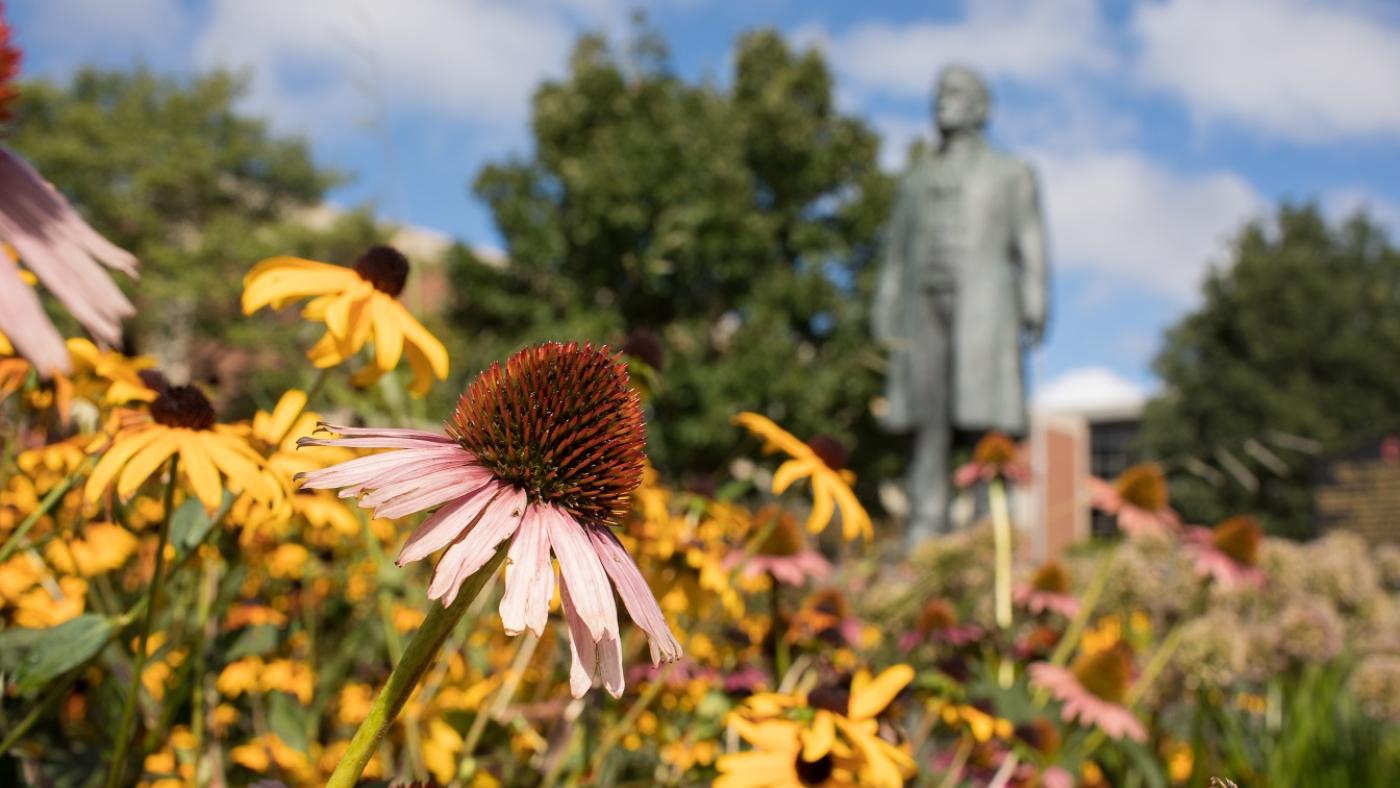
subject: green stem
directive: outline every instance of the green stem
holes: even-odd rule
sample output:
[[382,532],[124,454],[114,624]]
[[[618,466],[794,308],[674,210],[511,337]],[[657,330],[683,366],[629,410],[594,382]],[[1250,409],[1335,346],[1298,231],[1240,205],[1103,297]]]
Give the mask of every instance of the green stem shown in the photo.
[[33,526],[54,507],[82,476],[88,472],[95,460],[90,457],[46,494],[37,508],[20,523],[0,549],[0,564],[10,558],[19,547],[24,537]]
[[1051,657],[1051,663],[1057,666],[1063,666],[1076,646],[1091,617],[1108,579],[1112,556],[1111,551],[1106,551],[1096,566],[1096,571],[1080,601],[1080,609],[1064,633]]
[[488,720],[501,714],[513,698],[539,642],[539,638],[530,632],[518,642],[516,654],[501,686],[489,705],[483,701],[478,708],[478,712],[468,732],[461,750],[463,761],[469,761],[484,731]]
[[[996,622],[1004,637],[1010,632],[1013,624],[1012,595],[1012,529],[1004,479],[998,476],[990,481],[989,488],[990,503],[992,511],[995,554],[994,594]],[[998,683],[1005,689],[1014,681],[1014,667],[1010,659],[1001,658],[998,671]]]
[[127,755],[131,742],[131,730],[134,723],[136,707],[141,689],[141,678],[147,656],[148,641],[151,628],[165,580],[163,572],[165,548],[167,544],[174,505],[174,493],[176,489],[179,453],[172,456],[168,469],[169,477],[164,499],[164,505],[155,556],[153,578],[139,636],[137,652],[133,657],[131,687],[125,702],[116,740],[116,748],[107,782],[108,788],[116,788],[123,783]]
[[503,562],[509,549],[510,539],[500,544],[492,558],[463,584],[455,600],[449,608],[434,603],[424,622],[412,639],[373,704],[368,715],[358,728],[347,750],[327,783],[327,788],[350,788],[354,786],[383,738],[435,658],[447,636]]

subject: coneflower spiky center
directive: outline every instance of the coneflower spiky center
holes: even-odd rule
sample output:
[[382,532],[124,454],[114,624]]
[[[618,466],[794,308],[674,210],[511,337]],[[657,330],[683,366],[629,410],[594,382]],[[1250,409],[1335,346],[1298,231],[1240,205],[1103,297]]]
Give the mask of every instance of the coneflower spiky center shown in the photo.
[[192,385],[180,386],[169,386],[162,390],[150,406],[151,417],[158,423],[167,427],[197,430],[210,430],[216,422],[216,414],[208,399],[200,389]]
[[999,467],[1007,465],[1016,457],[1016,446],[1013,440],[1003,433],[991,432],[981,438],[974,449],[973,460],[979,463]]
[[[12,105],[19,95],[15,82],[19,72],[22,55],[20,49],[13,43],[13,29],[4,19],[0,17],[0,122],[9,121],[12,116]],[[0,14],[4,11],[3,3],[0,3]]]
[[948,600],[935,598],[927,602],[921,611],[918,621],[919,628],[926,632],[935,632],[955,626],[959,620],[956,610]]
[[1164,508],[1167,504],[1167,486],[1164,474],[1159,466],[1154,463],[1144,463],[1127,468],[1118,478],[1115,486],[1121,497],[1130,504],[1146,511],[1155,512]]
[[1070,579],[1067,571],[1059,562],[1051,560],[1044,563],[1036,571],[1032,578],[1031,584],[1033,589],[1044,592],[1059,594],[1066,594],[1070,588]]
[[353,266],[356,273],[380,291],[392,297],[396,297],[403,291],[410,268],[409,260],[398,250],[386,245],[377,245],[371,247],[359,256]]
[[1212,532],[1212,545],[1238,563],[1247,566],[1255,566],[1258,562],[1258,556],[1263,536],[1262,529],[1255,519],[1247,515],[1239,515],[1228,519],[1216,525]]
[[1076,659],[1071,668],[1076,678],[1082,686],[1097,698],[1113,703],[1122,703],[1126,695],[1131,677],[1132,664],[1130,651],[1126,644],[1120,642],[1112,646],[1083,654]]
[[595,348],[590,344],[552,342],[519,351],[503,364],[495,363],[477,377],[461,397],[445,430],[498,478],[525,491],[531,500],[555,504],[582,520],[612,525],[625,515],[630,494],[640,484],[644,463],[645,428],[637,392],[629,385],[626,364],[604,346]]

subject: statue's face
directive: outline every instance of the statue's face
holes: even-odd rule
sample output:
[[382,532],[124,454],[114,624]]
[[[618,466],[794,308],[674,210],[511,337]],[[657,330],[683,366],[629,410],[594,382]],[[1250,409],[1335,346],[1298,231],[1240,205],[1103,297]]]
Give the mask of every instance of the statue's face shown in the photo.
[[939,84],[935,106],[935,117],[938,128],[945,132],[979,128],[984,125],[987,111],[985,93],[970,74],[956,69],[944,75]]

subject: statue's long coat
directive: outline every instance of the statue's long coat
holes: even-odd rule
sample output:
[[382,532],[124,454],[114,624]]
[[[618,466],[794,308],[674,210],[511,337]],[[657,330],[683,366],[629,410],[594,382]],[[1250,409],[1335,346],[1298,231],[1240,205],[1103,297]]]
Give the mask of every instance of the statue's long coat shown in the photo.
[[[974,148],[949,157],[937,152],[921,157],[903,178],[885,238],[873,317],[875,335],[889,350],[886,426],[899,431],[915,430],[937,418],[948,418],[956,428],[1025,434],[1027,423],[1023,374],[1023,330],[1044,325],[1047,305],[1046,252],[1035,178],[1028,165],[980,143]],[[949,371],[931,369],[920,348],[944,330],[922,300],[939,291],[953,293]]]

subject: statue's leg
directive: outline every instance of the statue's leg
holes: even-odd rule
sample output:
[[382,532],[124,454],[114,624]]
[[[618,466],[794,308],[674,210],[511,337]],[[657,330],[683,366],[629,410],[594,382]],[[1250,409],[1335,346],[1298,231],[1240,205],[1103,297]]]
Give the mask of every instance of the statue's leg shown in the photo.
[[925,424],[916,434],[907,484],[911,501],[911,514],[906,533],[906,545],[911,548],[930,537],[949,532],[948,516],[951,431],[946,420]]
[[907,485],[911,506],[911,514],[906,533],[906,545],[912,547],[932,536],[949,531],[948,508],[950,493],[950,459],[952,435],[950,397],[952,392],[951,365],[952,294],[940,291],[927,292],[921,301],[925,311],[920,324],[926,328],[921,337],[918,368],[915,376],[924,406],[920,411],[923,418],[916,434]]

